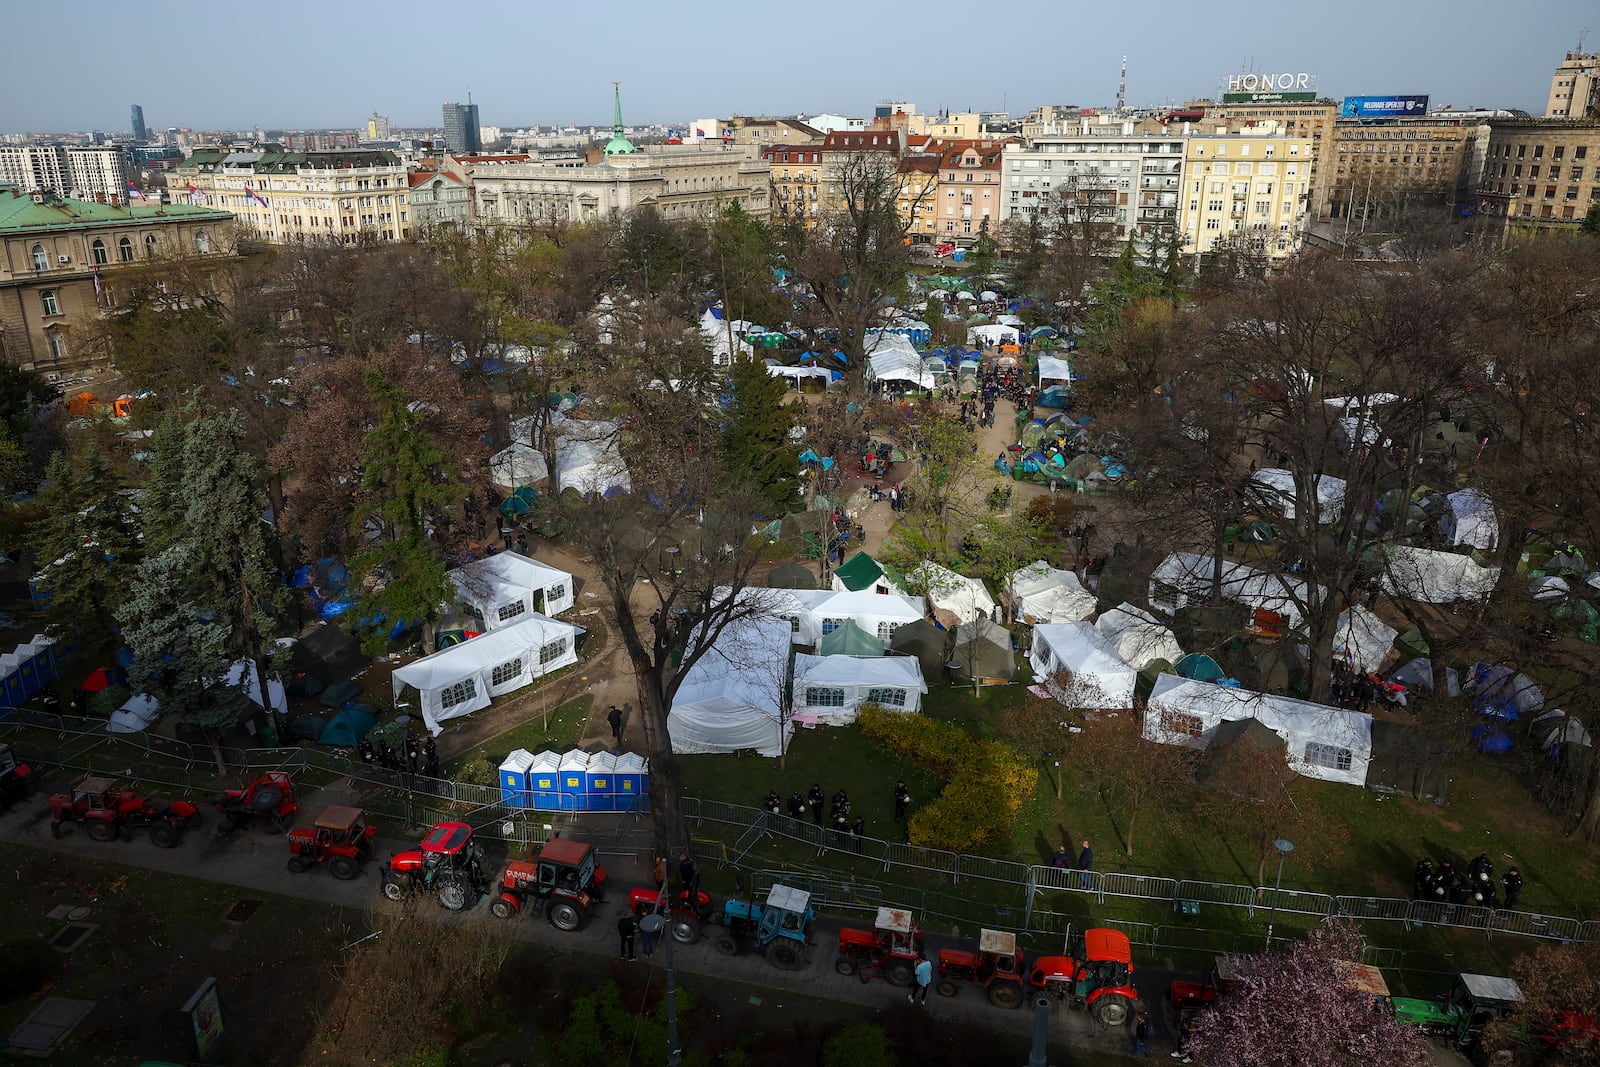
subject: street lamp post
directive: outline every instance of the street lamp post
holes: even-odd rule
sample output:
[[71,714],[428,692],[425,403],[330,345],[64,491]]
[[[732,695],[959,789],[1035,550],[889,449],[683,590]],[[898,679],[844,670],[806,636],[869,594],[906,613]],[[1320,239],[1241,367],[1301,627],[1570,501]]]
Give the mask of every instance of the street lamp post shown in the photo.
[[640,928],[664,945],[666,957],[666,1007],[668,1038],[667,1067],[680,1067],[682,1050],[679,1039],[676,1000],[673,938],[666,919],[657,911],[641,919]]
[[1273,844],[1279,853],[1280,859],[1274,896],[1269,914],[1269,923],[1266,938],[1266,947],[1270,953],[1273,937],[1273,931],[1278,901],[1278,897],[1281,892],[1281,883],[1284,859],[1294,848],[1293,844],[1285,839],[1279,838]]

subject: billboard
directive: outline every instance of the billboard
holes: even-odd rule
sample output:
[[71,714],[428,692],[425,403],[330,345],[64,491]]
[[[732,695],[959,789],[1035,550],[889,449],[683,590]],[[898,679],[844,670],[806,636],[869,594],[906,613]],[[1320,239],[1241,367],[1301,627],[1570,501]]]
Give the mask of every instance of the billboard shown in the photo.
[[1223,103],[1272,103],[1295,102],[1311,102],[1316,100],[1317,94],[1313,91],[1259,91],[1255,92],[1231,92],[1222,94]]
[[1352,118],[1376,118],[1419,117],[1427,114],[1429,97],[1425,95],[1394,95],[1390,96],[1349,96],[1344,98],[1340,112],[1341,117]]

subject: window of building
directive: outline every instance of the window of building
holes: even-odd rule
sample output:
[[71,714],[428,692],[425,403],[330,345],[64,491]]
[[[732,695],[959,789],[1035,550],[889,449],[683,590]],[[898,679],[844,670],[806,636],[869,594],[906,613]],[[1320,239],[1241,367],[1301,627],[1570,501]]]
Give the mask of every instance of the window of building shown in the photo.
[[157,255],[158,249],[158,241],[155,233],[148,233],[144,237],[145,254],[147,258],[153,258]]
[[873,688],[868,690],[867,701],[886,707],[905,707],[907,698],[907,690],[898,688]]
[[49,269],[49,258],[47,252],[41,244],[36,244],[32,246],[30,254],[34,271],[43,271]]
[[440,693],[441,710],[446,710],[475,699],[476,695],[476,678],[468,678],[456,683],[445,687]]
[[525,613],[527,609],[526,603],[520,600],[515,602],[504,604],[498,607],[496,611],[497,621],[504,622]]
[[523,667],[523,659],[519,657],[494,667],[491,673],[491,685],[496,687],[506,684],[521,675]]
[[567,649],[567,642],[564,638],[544,644],[540,650],[540,666],[546,665],[565,656]]
[[209,235],[203,230],[195,232],[195,243],[197,251],[202,254],[208,254],[211,248]]
[[1544,150],[1544,146],[1542,145],[1536,145],[1534,149],[1534,154],[1533,158],[1538,159],[1543,158]]
[[46,332],[47,341],[52,358],[56,361],[62,361],[66,359],[68,354],[68,348],[64,337],[59,329],[51,329]]
[[898,627],[898,624],[893,622],[880,622],[877,627],[877,634],[880,639],[886,641],[890,640]]
[[1221,211],[1223,208],[1223,201],[1219,199],[1215,199],[1207,201],[1207,209],[1210,211]]
[[124,236],[119,239],[118,244],[119,260],[122,262],[131,262],[134,258],[134,251],[131,238]]
[[1221,227],[1221,219],[1214,217],[1208,219],[1206,222],[1206,228],[1209,230],[1219,230]]
[[1343,771],[1351,770],[1353,755],[1349,748],[1318,742],[1308,742],[1304,751],[1304,761],[1314,766]]
[[1524,159],[1526,155],[1527,145],[1523,144],[1516,145],[1516,159]]
[[1201,737],[1204,731],[1203,721],[1199,716],[1172,712],[1162,712],[1161,725],[1164,732],[1169,735],[1184,736],[1196,738]]
[[108,263],[108,252],[103,240],[96,238],[91,245],[91,254],[93,263],[97,265],[104,265]]
[[40,294],[43,316],[52,317],[60,314],[55,290],[43,290]]
[[827,687],[807,687],[805,691],[805,702],[808,707],[843,707],[845,694],[843,688]]
[[1574,154],[1573,158],[1576,160],[1582,160],[1586,159],[1587,151],[1587,146],[1576,146],[1574,150]]
[[1195,199],[1190,199],[1188,209],[1192,212],[1198,210],[1199,201]]
[[1528,176],[1533,179],[1539,178],[1541,169],[1540,165],[1530,165]]

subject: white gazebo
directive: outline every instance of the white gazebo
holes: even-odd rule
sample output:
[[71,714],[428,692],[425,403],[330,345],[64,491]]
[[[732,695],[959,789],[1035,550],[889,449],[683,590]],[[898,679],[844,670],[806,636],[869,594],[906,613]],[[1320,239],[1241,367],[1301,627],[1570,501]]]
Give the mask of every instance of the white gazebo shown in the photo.
[[800,722],[812,721],[828,725],[846,725],[855,721],[863,704],[873,703],[889,711],[916,712],[927,689],[918,660],[912,656],[867,658],[798,654],[796,658],[793,691],[794,712]]
[[531,683],[536,678],[577,662],[576,647],[578,627],[537,614],[421,658],[392,672],[392,689],[396,698],[409,686],[418,691],[420,716],[434,737],[443,732],[440,723],[488,707],[492,697],[505,695]]
[[478,622],[480,630],[494,630],[513,623],[531,614],[557,615],[574,604],[573,578],[571,574],[515,552],[502,552],[453,569],[447,573],[469,615]]
[[[1134,706],[1137,672],[1091,623],[1081,621],[1068,624],[1048,624],[1035,627],[1029,661],[1035,676],[1045,680],[1045,684],[1057,698],[1097,709],[1128,709]],[[1057,693],[1050,680],[1058,671],[1071,675],[1071,693]]]

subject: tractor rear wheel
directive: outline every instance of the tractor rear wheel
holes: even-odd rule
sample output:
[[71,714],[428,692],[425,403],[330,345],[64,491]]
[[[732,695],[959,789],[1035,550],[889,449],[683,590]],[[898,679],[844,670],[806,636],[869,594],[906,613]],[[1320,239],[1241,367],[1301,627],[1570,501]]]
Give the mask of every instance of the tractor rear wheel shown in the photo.
[[159,848],[173,848],[179,843],[180,833],[177,823],[165,821],[157,821],[150,824],[148,831],[150,839]]
[[997,1007],[1005,1009],[1015,1009],[1022,1003],[1023,995],[1021,987],[1014,981],[996,979],[990,986],[988,992],[988,998],[991,1004]]
[[465,879],[454,877],[447,877],[438,884],[437,894],[440,905],[447,910],[456,911],[465,910],[471,901],[471,887]]
[[837,973],[846,976],[851,976],[856,974],[858,969],[857,962],[853,957],[847,956],[839,956],[835,962],[835,969]]
[[407,894],[407,887],[401,882],[391,877],[386,877],[382,886],[382,893],[389,901],[401,901]]
[[1099,998],[1091,1010],[1092,1014],[1096,1021],[1107,1027],[1118,1027],[1124,1025],[1131,1013],[1131,1004],[1127,997],[1115,993]]
[[264,784],[259,787],[251,794],[248,804],[249,811],[256,814],[263,814],[271,812],[278,807],[285,797],[282,788],[275,784]]
[[489,909],[492,915],[501,919],[507,919],[515,915],[515,910],[511,902],[503,897],[499,897],[492,901]]
[[548,909],[548,915],[551,925],[566,932],[574,932],[581,927],[584,917],[583,913],[576,905],[564,900],[552,902]]
[[911,985],[914,977],[914,967],[909,961],[901,959],[893,959],[884,967],[885,978],[893,985],[905,987]]
[[361,871],[358,863],[352,856],[338,855],[332,858],[330,862],[330,873],[336,878],[342,880],[351,880],[357,877]]
[[949,978],[941,978],[936,984],[935,988],[937,993],[941,996],[946,997],[956,997],[960,988],[957,982]]
[[731,933],[723,932],[718,935],[713,943],[715,950],[724,955],[733,956],[739,954],[739,942]]
[[681,944],[693,944],[698,940],[700,933],[700,925],[697,920],[687,917],[679,917],[671,921],[670,933],[673,939]]
[[290,857],[287,864],[288,870],[293,873],[303,873],[311,869],[313,862],[307,857],[303,855],[297,854]]
[[86,831],[90,838],[98,842],[109,842],[117,839],[120,835],[120,827],[108,820],[97,819],[88,821],[86,825]]
[[795,970],[800,968],[804,961],[804,955],[798,945],[785,941],[780,941],[771,946],[768,955],[771,962],[780,969],[789,970]]

